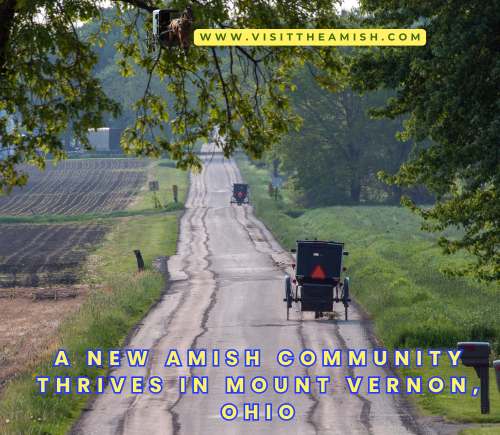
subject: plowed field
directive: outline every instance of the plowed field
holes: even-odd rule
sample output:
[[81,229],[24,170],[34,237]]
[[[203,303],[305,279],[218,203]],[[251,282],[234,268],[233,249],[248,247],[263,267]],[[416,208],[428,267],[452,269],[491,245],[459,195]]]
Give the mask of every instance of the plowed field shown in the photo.
[[68,314],[81,306],[87,293],[93,289],[89,286],[76,286],[71,288],[58,288],[32,289],[0,290],[0,394],[6,382],[15,374],[22,372],[52,352],[52,343],[60,323]]
[[34,287],[50,285],[71,285],[77,282],[84,262],[90,249],[104,238],[112,223],[99,223],[97,224],[68,224],[46,225],[0,225],[0,254],[2,258],[0,266],[0,288],[27,287]]
[[147,176],[145,170],[150,164],[146,161],[119,159],[90,159],[86,160],[69,160],[61,162],[56,166],[52,166],[48,161],[46,168],[43,172],[33,167],[23,164],[19,168],[29,173],[29,179],[23,190],[19,189],[14,190],[9,196],[0,196],[0,215],[7,216],[24,216],[34,214],[69,215],[94,212],[108,212],[122,210],[131,202],[146,180]]

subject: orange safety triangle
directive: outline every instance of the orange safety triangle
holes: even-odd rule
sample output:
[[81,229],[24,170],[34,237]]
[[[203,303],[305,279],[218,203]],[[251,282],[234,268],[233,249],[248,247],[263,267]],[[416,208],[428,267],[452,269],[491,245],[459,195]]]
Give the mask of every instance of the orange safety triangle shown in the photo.
[[317,265],[314,269],[311,275],[311,278],[316,279],[325,279],[326,275],[324,271],[320,265]]
[[238,196],[242,196],[242,192],[240,191],[238,194]]

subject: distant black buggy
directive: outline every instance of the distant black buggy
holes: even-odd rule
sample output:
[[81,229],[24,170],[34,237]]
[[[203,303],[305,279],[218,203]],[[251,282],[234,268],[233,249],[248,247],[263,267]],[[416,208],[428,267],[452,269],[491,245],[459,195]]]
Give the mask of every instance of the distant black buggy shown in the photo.
[[343,255],[348,255],[348,252],[344,252],[344,243],[320,241],[297,241],[297,248],[291,250],[296,253],[296,265],[291,265],[296,270],[295,291],[292,290],[290,276],[285,277],[285,286],[286,296],[284,300],[287,304],[287,321],[289,317],[289,310],[292,306],[292,302],[300,302],[302,311],[315,311],[315,318],[323,317],[323,312],[333,312],[333,303],[343,303],[345,310],[345,320],[348,321],[349,283],[348,276],[341,282],[342,271],[346,269],[342,266]]
[[240,206],[243,204],[245,204],[249,205],[249,199],[248,192],[249,188],[247,184],[235,184],[237,183],[233,184],[233,194],[231,198],[230,204],[234,204],[235,203]]

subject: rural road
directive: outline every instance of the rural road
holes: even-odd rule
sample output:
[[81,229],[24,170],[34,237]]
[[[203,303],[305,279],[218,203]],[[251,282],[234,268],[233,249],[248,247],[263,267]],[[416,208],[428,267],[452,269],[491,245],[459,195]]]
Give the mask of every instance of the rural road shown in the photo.
[[[343,321],[343,306],[338,304],[339,320],[314,319],[314,313],[301,314],[295,304],[287,322],[284,298],[284,277],[292,274],[293,256],[284,250],[264,224],[255,217],[252,206],[229,205],[232,183],[244,181],[233,160],[224,159],[220,153],[205,154],[206,167],[202,174],[191,175],[191,185],[184,215],[180,219],[178,253],[168,259],[169,289],[129,338],[126,349],[151,349],[146,367],[129,367],[126,357],[122,357],[122,365],[111,372],[112,377],[128,376],[122,394],[114,394],[108,384],[104,393],[90,403],[72,430],[73,434],[125,435],[268,434],[355,434],[384,435],[457,433],[459,427],[419,418],[403,396],[384,394],[386,382],[381,382],[381,394],[367,394],[367,376],[393,376],[390,363],[384,369],[371,364],[371,349],[378,347],[371,322],[353,305],[348,322]],[[313,349],[321,360],[322,349],[343,349],[342,367],[322,367],[320,360],[311,367],[302,366],[297,358],[304,349]],[[209,394],[192,394],[190,381],[186,394],[179,394],[180,376],[209,376]],[[347,367],[346,349],[368,349],[368,367]],[[207,367],[187,367],[186,349],[207,349]],[[245,376],[245,394],[225,394],[226,376]],[[294,394],[294,376],[311,376],[311,394]],[[261,349],[260,367],[245,367],[242,358],[246,349]],[[259,403],[259,421],[243,421],[244,403]],[[364,376],[364,381],[359,394],[349,394],[345,376]],[[259,395],[251,391],[250,382],[255,376],[263,376],[269,383],[268,390]],[[289,368],[277,364],[277,352],[288,348],[295,356],[295,362]],[[274,376],[289,376],[289,391],[278,395],[273,388]],[[234,404],[239,412],[235,420],[227,421],[221,417],[221,407],[228,402]],[[287,422],[278,417],[278,407],[285,403],[293,404],[295,417]],[[158,395],[147,391],[147,380],[153,376],[161,376],[163,389]],[[144,394],[131,394],[131,376],[143,376],[145,383]],[[164,367],[170,349],[177,349],[182,362],[182,367]],[[224,355],[229,348],[239,351],[240,361],[236,367],[227,367]],[[330,376],[326,394],[320,394],[316,376]],[[220,366],[212,367],[212,349],[220,349]],[[265,420],[265,404],[272,404],[272,421]]]

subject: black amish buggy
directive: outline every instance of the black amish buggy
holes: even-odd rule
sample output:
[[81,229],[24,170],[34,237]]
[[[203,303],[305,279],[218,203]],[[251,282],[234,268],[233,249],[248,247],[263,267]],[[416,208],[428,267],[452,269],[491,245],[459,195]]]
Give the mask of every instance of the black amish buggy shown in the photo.
[[248,192],[249,188],[247,184],[240,184],[236,183],[234,184],[233,185],[233,195],[231,198],[230,204],[234,204],[235,203],[238,205],[246,204],[249,205],[249,199]]
[[[148,31],[146,40],[148,49],[150,44],[153,52],[156,51],[156,46],[167,47],[177,47],[180,45],[180,41],[177,35],[174,36],[171,44],[169,40],[169,27],[173,19],[178,18],[182,12],[181,10],[173,9],[158,9],[153,11],[153,30],[151,36]],[[176,17],[172,17],[172,14],[179,15]]]
[[297,242],[297,248],[291,250],[296,253],[296,264],[291,265],[296,270],[295,291],[292,290],[290,276],[285,277],[285,302],[287,302],[287,321],[289,317],[289,310],[292,306],[292,302],[301,302],[301,311],[315,311],[315,318],[322,317],[324,312],[333,312],[333,302],[343,303],[345,310],[345,321],[348,317],[347,310],[349,303],[349,278],[347,277],[341,282],[342,271],[346,269],[342,266],[343,256],[349,253],[344,251],[344,243],[306,240]]

